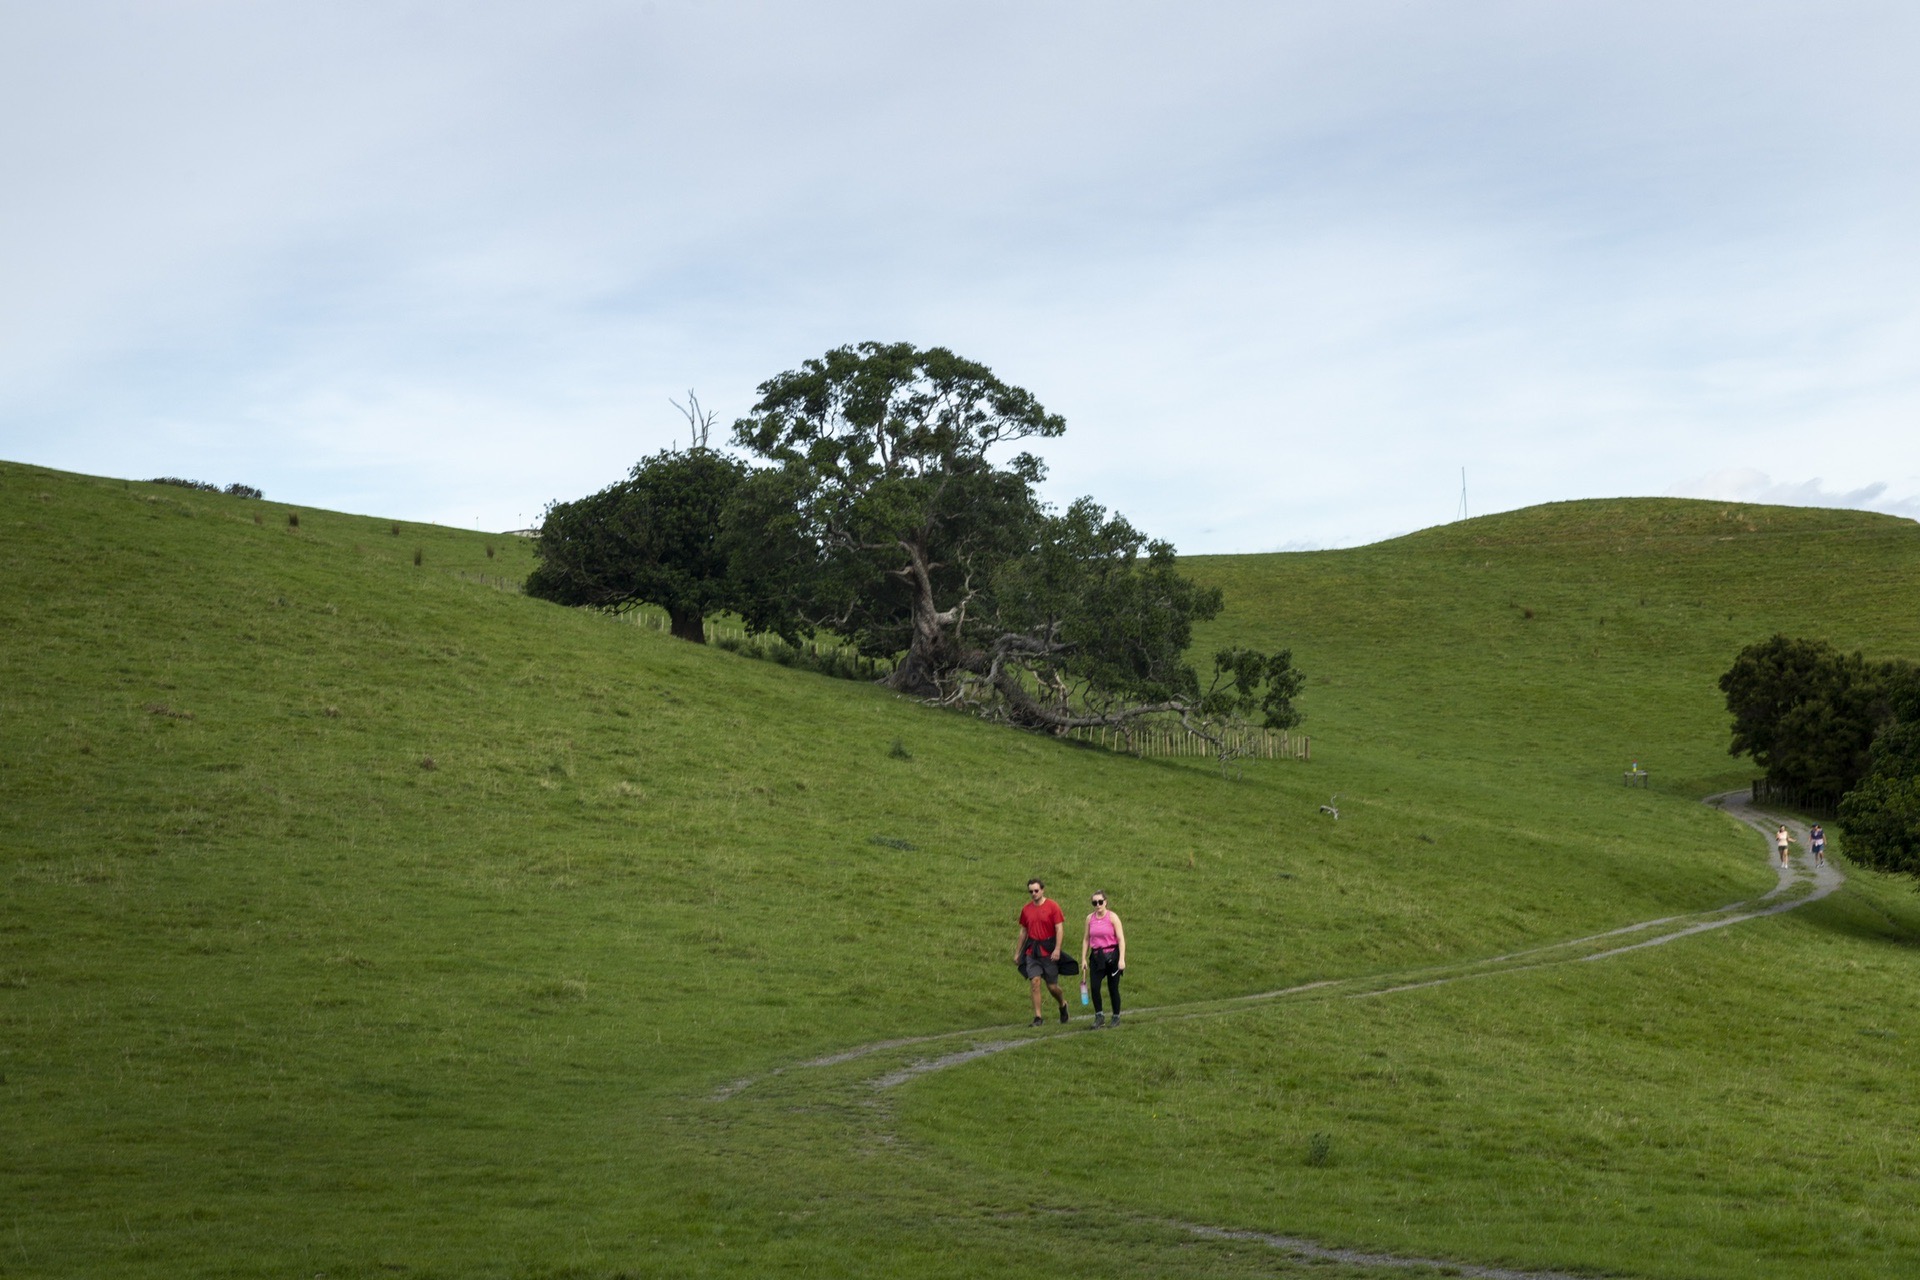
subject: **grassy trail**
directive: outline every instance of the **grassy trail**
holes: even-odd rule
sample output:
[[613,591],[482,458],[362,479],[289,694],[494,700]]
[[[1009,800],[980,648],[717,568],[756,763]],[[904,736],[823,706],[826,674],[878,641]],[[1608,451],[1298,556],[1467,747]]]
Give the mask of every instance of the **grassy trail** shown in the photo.
[[[1361,1000],[1418,991],[1473,979],[1495,978],[1559,966],[1605,960],[1807,907],[1834,894],[1846,881],[1833,862],[1816,866],[1803,854],[1795,867],[1779,867],[1775,886],[1758,897],[1708,910],[1636,922],[1593,934],[1510,953],[1412,970],[1387,971],[1214,1000],[1200,1000],[1131,1008],[1126,1016],[1137,1026],[1229,1017],[1256,1004],[1284,1000]],[[878,1094],[1012,1050],[1058,1045],[1062,1037],[1083,1035],[1094,1029],[1083,1023],[1069,1031],[1049,1026],[1012,1039],[1003,1025],[868,1043],[788,1065],[725,1085],[705,1101],[726,1104],[757,1088],[786,1083],[766,1105],[858,1107],[861,1092]],[[1575,1280],[1570,1272],[1475,1265],[1456,1259],[1404,1256],[1360,1248],[1336,1247],[1303,1238],[1213,1224],[1161,1220],[1154,1223],[1216,1241],[1257,1243],[1303,1263],[1335,1263],[1365,1272],[1421,1270],[1493,1280]],[[1710,796],[1704,803],[1728,813],[1766,839],[1779,822],[1788,826],[1800,847],[1808,846],[1807,824],[1794,815],[1763,812],[1742,791]],[[924,1057],[929,1047],[963,1045]]]
[[[1802,855],[1797,869],[1779,868],[1776,885],[1761,896],[1701,911],[1634,922],[1596,933],[1492,956],[1411,969],[1394,969],[1221,998],[1129,1007],[1126,1017],[1136,1025],[1228,1016],[1250,1005],[1280,1000],[1365,999],[1570,964],[1602,960],[1805,907],[1832,895],[1846,880],[1831,861],[1816,868]],[[729,1082],[709,1097],[723,1103],[764,1082],[792,1073],[864,1063],[864,1071],[848,1077],[879,1091],[894,1088],[921,1076],[962,1066],[994,1054],[1043,1045],[1058,1037],[1091,1031],[1084,1023],[1064,1032],[1050,1022],[1030,1035],[1006,1040],[1007,1026],[980,1027],[872,1042],[773,1068],[764,1074]],[[1760,811],[1739,791],[1709,797],[1705,803],[1723,810],[1766,837],[1777,823],[1785,823],[1802,846],[1807,843],[1807,823],[1792,815]],[[966,1045],[931,1058],[912,1056],[927,1047],[965,1041]]]

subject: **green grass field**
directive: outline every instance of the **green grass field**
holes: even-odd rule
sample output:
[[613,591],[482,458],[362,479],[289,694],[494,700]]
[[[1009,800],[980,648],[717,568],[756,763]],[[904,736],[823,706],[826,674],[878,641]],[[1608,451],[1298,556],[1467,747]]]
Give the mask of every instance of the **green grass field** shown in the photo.
[[[1141,761],[1039,739],[518,595],[530,548],[519,540],[5,465],[0,470],[0,1276],[973,1276],[1031,1269],[1072,1276],[1382,1275],[1188,1229],[1253,1230],[1451,1261],[1664,1277],[1901,1275],[1920,1251],[1915,1044],[1920,1033],[1920,903],[1909,886],[1858,872],[1822,903],[1634,954],[1359,1000],[1331,996],[1206,1006],[1221,997],[1454,964],[1757,895],[1773,883],[1757,838],[1698,799],[1743,783],[1713,683],[1738,646],[1780,630],[1920,658],[1920,526],[1868,514],[1653,500],[1569,503],[1466,522],[1355,551],[1190,560],[1230,601],[1200,643],[1291,644],[1305,669],[1313,762],[1254,762],[1234,781],[1203,761]],[[1042,873],[1075,921],[1101,887],[1130,926],[1129,1028],[1026,1030],[1025,990],[1007,960],[1023,880]],[[875,1088],[884,1074],[945,1053],[1035,1035],[1042,1042]],[[797,1065],[885,1040],[973,1031],[819,1067]],[[1650,791],[1620,786],[1630,758],[1652,770]]]

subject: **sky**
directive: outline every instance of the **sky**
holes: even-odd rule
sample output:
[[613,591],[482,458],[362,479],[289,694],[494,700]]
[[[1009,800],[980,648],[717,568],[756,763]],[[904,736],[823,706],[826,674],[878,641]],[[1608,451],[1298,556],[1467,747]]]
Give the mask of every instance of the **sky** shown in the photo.
[[543,507],[612,484],[640,457],[688,439],[674,401],[693,389],[724,426],[751,409],[758,384],[836,346],[870,339],[947,346],[1031,391],[1069,427],[1043,449],[1052,501],[1090,494],[1188,553],[1352,546],[1456,518],[1475,515],[1572,498],[1643,495],[1862,507],[1920,519],[1920,9],[1908,3],[1547,2],[974,3],[277,3],[0,1],[0,458],[99,474],[252,483],[278,501],[497,530],[535,524]]

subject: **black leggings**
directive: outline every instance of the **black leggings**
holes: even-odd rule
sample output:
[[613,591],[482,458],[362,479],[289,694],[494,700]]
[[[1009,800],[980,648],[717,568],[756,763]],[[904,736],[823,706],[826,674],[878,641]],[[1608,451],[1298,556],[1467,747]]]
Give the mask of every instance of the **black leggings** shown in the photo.
[[1121,1010],[1120,984],[1121,974],[1118,969],[1118,948],[1094,949],[1089,955],[1088,982],[1092,1004],[1096,1013],[1103,1011],[1101,982],[1104,977],[1114,1013],[1117,1017]]

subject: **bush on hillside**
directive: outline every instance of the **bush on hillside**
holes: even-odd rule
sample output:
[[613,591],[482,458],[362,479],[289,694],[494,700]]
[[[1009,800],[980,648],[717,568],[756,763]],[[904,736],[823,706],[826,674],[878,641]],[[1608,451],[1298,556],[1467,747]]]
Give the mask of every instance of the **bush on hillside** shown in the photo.
[[1850,859],[1878,870],[1920,877],[1920,776],[1868,778],[1844,797],[1839,807],[1839,825],[1845,837],[1845,851]]
[[1893,716],[1871,743],[1869,775],[1846,794],[1838,809],[1848,857],[1877,869],[1920,877],[1920,675],[1909,669],[1892,677],[1889,699]]
[[177,477],[164,476],[154,478],[151,483],[171,485],[201,492],[213,493],[245,498],[260,499],[264,496],[261,490],[252,486],[239,483],[230,484],[223,489],[218,485],[207,482]]

